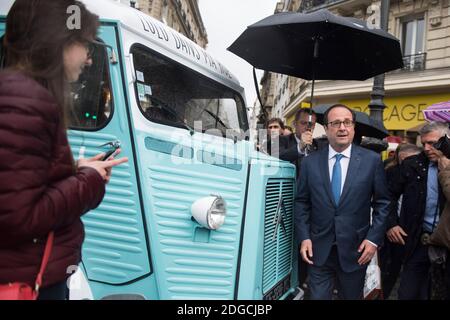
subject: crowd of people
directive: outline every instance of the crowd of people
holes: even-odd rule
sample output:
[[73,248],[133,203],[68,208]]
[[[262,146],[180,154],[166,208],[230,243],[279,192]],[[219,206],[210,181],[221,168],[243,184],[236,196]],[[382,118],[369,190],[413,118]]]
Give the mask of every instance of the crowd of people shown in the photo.
[[450,224],[447,203],[449,202],[448,187],[450,183],[450,159],[435,146],[442,137],[450,136],[449,124],[437,122],[426,123],[419,132],[422,147],[409,143],[399,144],[392,158],[383,164],[379,154],[361,147],[355,142],[355,113],[345,105],[335,104],[326,111],[323,122],[327,138],[326,142],[312,138],[317,117],[314,113],[308,122],[311,111],[300,109],[296,114],[294,123],[295,133],[284,135],[281,119],[268,120],[268,130],[278,130],[278,135],[271,135],[273,145],[274,137],[279,140],[279,153],[270,153],[296,165],[298,184],[295,206],[295,226],[300,255],[299,268],[299,280],[310,299],[332,299],[335,291],[341,299],[362,299],[367,266],[375,254],[379,253],[382,293],[379,297],[396,297],[401,300],[422,299],[450,299],[450,264],[447,258],[450,247]]

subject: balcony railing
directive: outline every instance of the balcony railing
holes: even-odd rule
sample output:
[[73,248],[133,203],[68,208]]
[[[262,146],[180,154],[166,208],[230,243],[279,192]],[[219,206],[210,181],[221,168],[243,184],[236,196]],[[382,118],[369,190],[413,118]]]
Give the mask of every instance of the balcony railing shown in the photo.
[[312,11],[313,11],[330,6],[339,2],[344,2],[348,0],[303,0],[299,8],[298,12],[302,12],[306,13]]
[[409,55],[403,56],[403,59],[404,67],[400,70],[405,71],[420,71],[425,70],[426,54],[427,53],[418,53],[420,54]]

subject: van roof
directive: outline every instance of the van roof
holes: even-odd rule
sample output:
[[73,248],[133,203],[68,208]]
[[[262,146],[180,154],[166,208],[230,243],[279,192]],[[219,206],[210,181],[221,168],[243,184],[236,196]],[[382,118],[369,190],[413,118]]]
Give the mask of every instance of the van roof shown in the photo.
[[[138,10],[130,7],[116,0],[81,0],[91,12],[96,14],[104,21],[119,21],[124,28],[134,33],[152,43],[163,47],[173,52],[178,56],[182,56],[197,65],[201,65],[209,71],[213,73],[223,81],[233,86],[241,88],[239,82],[236,77],[229,72],[220,62],[191,40],[154,18],[149,16]],[[6,15],[14,2],[14,0],[0,0],[0,17]]]

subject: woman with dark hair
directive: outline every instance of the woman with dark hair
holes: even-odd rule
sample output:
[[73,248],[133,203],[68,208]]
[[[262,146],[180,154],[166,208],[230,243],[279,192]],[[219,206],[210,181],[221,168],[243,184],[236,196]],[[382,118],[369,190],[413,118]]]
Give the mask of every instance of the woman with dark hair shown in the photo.
[[[7,17],[4,45],[6,52],[6,69],[0,75],[0,284],[20,282],[34,286],[41,262],[48,235],[53,231],[54,239],[50,259],[44,274],[38,299],[66,299],[68,292],[66,281],[73,269],[81,261],[81,247],[84,237],[84,229],[80,218],[83,214],[99,205],[103,198],[106,184],[110,178],[112,167],[127,162],[127,158],[101,160],[104,154],[100,154],[92,158],[74,161],[68,141],[66,130],[66,115],[71,107],[69,88],[71,82],[76,81],[85,67],[92,63],[89,53],[90,42],[95,38],[99,24],[98,17],[88,11],[81,2],[73,0],[16,0]],[[81,21],[80,28],[70,29],[67,23],[70,17],[68,8],[72,6],[78,7]]]

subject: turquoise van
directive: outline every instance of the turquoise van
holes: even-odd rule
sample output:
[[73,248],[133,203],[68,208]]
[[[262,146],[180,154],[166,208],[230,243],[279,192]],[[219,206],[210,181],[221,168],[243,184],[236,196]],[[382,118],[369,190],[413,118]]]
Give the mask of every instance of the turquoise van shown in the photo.
[[[295,188],[295,166],[257,152],[248,132],[249,127],[243,89],[233,75],[219,62],[190,40],[158,21],[135,9],[111,0],[83,0],[87,8],[101,17],[101,26],[93,56],[94,63],[73,86],[74,108],[70,115],[69,139],[75,158],[89,157],[120,145],[129,162],[115,168],[104,199],[100,206],[83,217],[86,233],[81,264],[68,269],[72,299],[272,299],[299,298],[296,267],[297,259],[293,236],[293,203]],[[1,0],[0,5],[0,36],[4,34],[6,15],[14,0]]]

